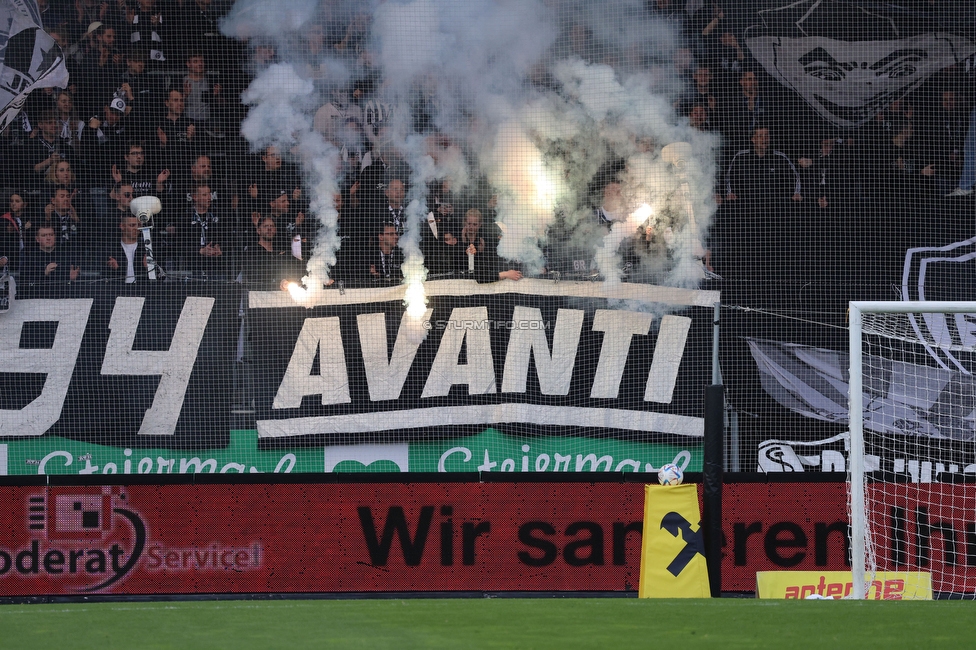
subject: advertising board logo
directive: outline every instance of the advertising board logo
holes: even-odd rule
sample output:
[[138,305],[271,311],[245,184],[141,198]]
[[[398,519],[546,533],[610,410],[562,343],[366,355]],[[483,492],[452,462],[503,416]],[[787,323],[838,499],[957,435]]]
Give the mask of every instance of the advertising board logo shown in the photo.
[[[936,301],[973,300],[976,274],[976,237],[941,247],[922,247],[909,249],[906,254],[902,283],[902,298],[907,301]],[[945,370],[958,370],[969,376],[976,364],[973,352],[976,347],[976,314],[929,314],[908,314],[909,320],[916,336],[935,361]]]
[[685,544],[668,566],[667,570],[677,578],[688,564],[698,555],[705,557],[704,551],[705,547],[701,522],[698,522],[697,530],[693,530],[690,522],[680,514],[675,512],[669,512],[662,518],[661,528],[667,531],[676,538],[680,535]]
[[0,580],[18,577],[25,580],[37,577],[64,581],[72,591],[89,592],[103,590],[122,580],[137,566],[146,544],[146,526],[138,514],[124,507],[125,495],[110,487],[52,487],[41,493],[28,497],[26,504],[26,526],[31,538],[30,543],[14,548],[0,548]]
[[[759,443],[757,457],[758,464],[757,471],[767,473],[818,471],[825,472],[844,472],[847,468],[846,459],[849,448],[849,431],[825,439],[812,441],[788,441],[773,439],[768,439]],[[871,456],[865,460],[871,471],[878,468],[879,462],[878,456]]]

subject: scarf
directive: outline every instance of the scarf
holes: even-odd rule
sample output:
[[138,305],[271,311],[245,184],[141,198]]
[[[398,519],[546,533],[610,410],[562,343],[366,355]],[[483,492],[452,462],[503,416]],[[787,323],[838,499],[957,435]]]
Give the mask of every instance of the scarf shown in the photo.
[[207,230],[209,226],[217,223],[218,219],[217,217],[209,213],[202,215],[194,212],[191,223],[201,228],[200,241],[201,247],[207,245]]

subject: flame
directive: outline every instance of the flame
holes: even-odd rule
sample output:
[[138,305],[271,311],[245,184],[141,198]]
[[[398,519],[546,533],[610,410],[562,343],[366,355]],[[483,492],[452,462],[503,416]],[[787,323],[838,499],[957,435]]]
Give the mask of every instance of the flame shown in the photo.
[[531,163],[529,171],[535,188],[536,196],[536,203],[542,210],[549,211],[553,208],[557,191],[555,183],[549,178],[548,171],[546,167],[541,159],[537,159]]
[[408,284],[405,292],[404,299],[407,314],[412,318],[416,320],[422,319],[426,312],[426,297],[424,287],[422,281],[416,280]]
[[637,228],[649,220],[653,214],[653,209],[648,204],[644,203],[639,206],[628,218],[634,228]]
[[307,290],[302,286],[294,282],[289,282],[286,286],[287,291],[293,300],[297,303],[304,303],[307,298]]
[[414,319],[421,319],[425,312],[427,300],[424,285],[424,281],[426,277],[426,270],[423,264],[423,258],[419,250],[413,250],[407,254],[407,258],[403,263],[401,268],[406,286],[404,298],[407,314]]

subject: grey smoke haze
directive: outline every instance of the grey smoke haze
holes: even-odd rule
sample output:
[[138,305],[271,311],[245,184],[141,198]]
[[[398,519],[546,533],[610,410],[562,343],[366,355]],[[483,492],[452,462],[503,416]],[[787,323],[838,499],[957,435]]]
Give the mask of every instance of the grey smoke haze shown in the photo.
[[[332,197],[338,186],[338,149],[356,139],[335,132],[331,142],[313,127],[312,115],[352,79],[379,72],[375,98],[394,107],[384,135],[410,172],[407,206],[408,229],[401,241],[408,283],[424,281],[418,234],[426,211],[427,182],[450,177],[455,188],[488,186],[498,195],[496,219],[507,228],[498,252],[537,273],[552,263],[556,244],[594,259],[608,283],[621,280],[622,246],[640,232],[642,243],[628,251],[640,270],[629,276],[677,286],[696,287],[702,272],[698,259],[713,210],[712,194],[716,142],[712,136],[692,129],[672,109],[680,85],[671,64],[681,40],[671,24],[648,13],[642,0],[615,0],[599,3],[563,0],[416,0],[412,2],[330,3],[239,0],[221,26],[227,35],[274,42],[281,63],[260,72],[245,97],[252,107],[242,133],[256,147],[277,142],[300,157],[323,234],[309,269],[315,277],[325,278],[338,244]],[[594,227],[593,209],[600,201],[589,194],[596,173],[612,160],[620,160],[623,170],[618,176],[629,214],[646,204],[650,209],[646,224],[624,218],[609,231]],[[327,46],[314,52],[306,45],[314,28],[328,33]],[[679,161],[662,155],[662,148],[677,141],[690,144]],[[430,125],[453,143],[449,146],[432,146]],[[416,133],[420,109],[430,118],[427,132]],[[369,17],[356,23],[357,12]]]
[[310,211],[318,220],[320,227],[315,248],[308,264],[308,276],[314,280],[305,283],[313,293],[319,291],[329,276],[327,271],[336,263],[336,252],[339,248],[338,219],[333,197],[338,190],[336,171],[338,163],[338,149],[313,129],[311,116],[316,104],[308,100],[313,92],[313,83],[299,76],[292,64],[273,64],[257,76],[242,96],[242,101],[252,107],[241,127],[242,135],[258,149],[275,144],[281,151],[289,152],[300,161],[306,185],[310,195]]
[[283,35],[299,31],[316,17],[321,3],[316,0],[289,0],[276,2],[264,1],[237,1],[222,22],[221,29],[227,35],[241,39],[266,38],[279,41]]

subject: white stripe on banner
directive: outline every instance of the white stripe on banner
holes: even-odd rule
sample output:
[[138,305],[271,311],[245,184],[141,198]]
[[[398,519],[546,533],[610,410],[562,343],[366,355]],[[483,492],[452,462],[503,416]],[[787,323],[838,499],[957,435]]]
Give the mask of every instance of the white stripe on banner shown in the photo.
[[514,423],[612,429],[672,434],[693,437],[703,437],[703,419],[679,415],[616,409],[505,403],[486,405],[475,405],[375,412],[330,416],[321,416],[257,421],[259,438],[277,438],[324,434],[359,433],[447,426],[482,425],[486,427],[493,424]]
[[[427,297],[512,294],[602,299],[703,307],[711,307],[720,300],[720,292],[683,289],[641,284],[616,283],[608,292],[604,282],[586,282],[541,280],[529,278],[517,282],[505,281],[480,284],[473,280],[440,280],[423,283]],[[341,305],[403,301],[407,285],[398,285],[394,287],[338,290],[331,288],[314,294],[314,301],[307,304],[297,302],[288,294],[282,291],[249,291],[249,307],[258,309],[292,307],[336,306]]]
[[0,476],[4,476],[8,475],[8,446],[5,444],[0,444]]

